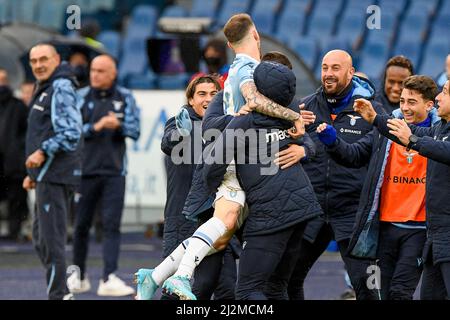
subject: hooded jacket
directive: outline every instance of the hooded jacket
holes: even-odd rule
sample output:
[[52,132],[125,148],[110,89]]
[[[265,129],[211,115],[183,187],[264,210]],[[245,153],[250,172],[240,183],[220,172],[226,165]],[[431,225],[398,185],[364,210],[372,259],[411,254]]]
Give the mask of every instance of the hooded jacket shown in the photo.
[[[355,144],[346,143],[343,139],[338,138],[334,144],[326,149],[337,163],[347,166],[356,168],[368,165],[368,171],[361,194],[353,235],[347,253],[356,258],[376,259],[379,229],[379,211],[378,211],[384,174],[392,142],[388,139],[379,133],[378,129],[375,128]],[[431,119],[432,126],[437,124],[441,121],[437,114],[436,109],[432,109],[429,115]],[[403,117],[399,109],[396,109],[393,113],[394,117],[402,119]]]
[[[216,163],[211,161],[213,155],[219,153],[233,155],[236,160],[237,177],[246,195],[246,202],[249,208],[249,213],[244,230],[244,236],[266,234],[276,232],[312,218],[319,216],[322,212],[309,179],[299,163],[283,170],[273,164],[275,151],[286,149],[289,144],[298,143],[287,135],[287,129],[292,128],[292,123],[253,112],[233,119],[209,152],[202,171],[204,182],[208,185],[210,192],[215,192],[223,180],[229,161]],[[245,134],[236,134],[234,143],[229,143],[230,136],[240,130],[253,129],[250,139],[246,139]],[[253,143],[257,148],[250,148]]]
[[[190,163],[185,163],[177,164],[172,161],[171,155],[173,148],[180,143],[184,143],[193,142],[196,138],[201,140],[201,136],[194,136],[202,131],[191,130],[190,136],[185,138],[178,133],[174,116],[166,122],[163,137],[161,143],[161,149],[165,155],[164,159],[167,176],[167,197],[164,212],[164,218],[163,255],[165,257],[169,255],[182,241],[191,236],[197,227],[197,223],[186,219],[182,212],[185,202],[192,184],[194,169],[195,171],[194,143],[191,143]],[[197,123],[199,126],[202,119],[199,115],[197,115],[192,107],[185,106],[189,113],[190,118],[193,123]]]
[[[83,136],[84,140],[83,155],[83,176],[93,176],[97,175],[104,176],[125,176],[127,172],[126,143],[125,139],[128,137],[134,140],[138,139],[140,135],[140,111],[130,91],[114,84],[110,89],[103,90],[86,87],[78,91],[80,101],[83,123]],[[121,123],[121,127],[116,130],[103,129],[99,132],[95,132],[93,128],[94,124],[99,121],[102,117],[108,115],[108,112],[114,112]]]
[[80,140],[82,129],[81,115],[75,90],[76,81],[71,72],[70,68],[66,63],[62,63],[55,70],[48,80],[38,83],[30,104],[30,109],[28,119],[28,128],[26,136],[26,158],[39,149],[45,152],[46,160],[42,166],[38,168],[28,169],[28,173],[31,179],[38,182],[45,182],[74,185],[78,184],[81,176],[81,145]]
[[[448,203],[448,199],[450,192],[450,124],[445,120],[441,119],[439,123],[430,128],[418,127],[410,124],[410,127],[413,134],[419,137],[418,142],[412,146],[412,149],[418,151],[420,155],[427,157],[426,201],[427,241],[425,246],[423,255],[426,260],[431,253],[434,264],[450,261],[450,206]],[[401,143],[396,137],[390,134],[387,125],[388,116],[384,115],[377,115],[374,122],[374,126],[376,126],[381,134],[398,143]]]
[[[315,129],[322,123],[328,123],[336,129],[338,137],[349,143],[356,142],[372,130],[372,125],[365,121],[358,113],[353,110],[353,103],[356,98],[362,98],[373,100],[375,92],[373,85],[366,79],[354,76],[352,80],[353,92],[346,106],[337,115],[333,122],[330,109],[322,87],[315,93],[303,99],[305,109],[313,112],[316,116],[316,122],[306,127],[307,131],[316,145],[316,156],[304,164],[304,168],[309,177],[324,212],[323,220],[315,220],[306,226],[304,237],[312,243],[324,222],[330,223],[337,241],[350,238],[352,231],[360,195],[367,170],[366,165],[359,168],[348,168],[336,163],[326,151],[325,147],[319,140]],[[375,109],[380,113],[385,113],[379,103],[373,103]]]

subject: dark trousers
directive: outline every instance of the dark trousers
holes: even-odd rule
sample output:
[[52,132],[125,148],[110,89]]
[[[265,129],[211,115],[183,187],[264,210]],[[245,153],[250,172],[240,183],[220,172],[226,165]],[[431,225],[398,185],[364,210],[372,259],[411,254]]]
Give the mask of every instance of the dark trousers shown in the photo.
[[426,229],[409,229],[397,227],[390,223],[381,221],[380,226],[378,249],[378,254],[381,279],[381,300],[412,300],[422,272],[422,265],[421,261],[422,253],[426,238]]
[[124,203],[125,183],[125,176],[99,176],[97,177],[83,177],[79,190],[81,195],[79,201],[76,205],[73,260],[74,264],[80,267],[81,277],[84,280],[89,241],[89,233],[97,205],[99,205],[102,217],[103,237],[103,259],[104,265],[103,278],[106,282],[108,275],[117,270],[120,247],[120,227]]
[[[299,257],[288,285],[288,294],[290,300],[304,300],[304,281],[310,269],[326,249],[329,243],[334,237],[330,224],[324,224],[320,230],[313,244],[303,238],[301,241]],[[376,291],[368,289],[366,282],[369,275],[367,271],[369,267],[372,263],[368,261],[351,258],[346,255],[347,247],[348,249],[349,239],[338,241],[339,250],[350,278],[358,300],[371,300],[376,299]]]
[[211,255],[204,258],[195,271],[193,286],[193,292],[196,296],[198,300],[210,300],[214,293],[214,300],[234,300],[235,296],[234,295],[237,277],[237,273],[236,258],[229,244],[226,249]]
[[[238,280],[236,290],[236,300],[256,300],[277,299],[282,299],[286,287],[296,261],[297,261],[300,247],[300,240],[302,240],[305,223],[300,223],[283,230],[270,234],[247,236],[244,239],[244,244],[240,259],[239,265]],[[266,285],[273,274],[280,276],[276,281],[278,282],[279,290],[271,290],[269,295],[267,295]]]
[[36,184],[36,210],[33,222],[33,243],[40,259],[46,269],[47,290],[48,298],[52,300],[61,300],[68,291],[66,284],[66,269],[65,254],[66,232],[66,222],[69,206],[69,200],[73,193],[71,187],[63,185],[41,182]]
[[29,212],[27,200],[27,191],[23,189],[22,185],[23,181],[23,178],[10,177],[0,176],[0,187],[3,191],[0,191],[4,196],[4,198],[7,202],[8,218],[8,228],[9,232],[8,237],[12,239],[16,239],[19,237],[22,223],[27,217]]
[[424,267],[423,271],[421,289],[420,296],[421,300],[450,300],[450,262],[444,262],[433,265],[431,250],[430,251],[430,256],[425,259]]

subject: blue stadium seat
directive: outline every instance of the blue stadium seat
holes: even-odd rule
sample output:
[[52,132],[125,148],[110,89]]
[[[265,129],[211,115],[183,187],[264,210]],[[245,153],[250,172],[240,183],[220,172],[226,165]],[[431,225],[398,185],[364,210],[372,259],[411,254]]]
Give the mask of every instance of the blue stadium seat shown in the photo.
[[397,15],[405,10],[405,8],[408,2],[408,0],[397,0],[393,1],[391,0],[378,0],[378,5],[384,14],[385,12],[389,12],[397,14]]
[[331,0],[316,0],[312,11],[306,32],[309,36],[316,37],[321,45],[323,37],[328,37],[334,33],[334,29],[336,17],[339,12],[340,12],[343,2],[342,0],[335,1]]
[[40,0],[39,3],[37,15],[37,23],[41,26],[51,28],[58,30],[65,28],[64,21],[65,16],[67,7],[67,5],[64,1],[52,0]]
[[450,14],[450,1],[446,0],[444,0],[442,3],[440,8],[439,9],[439,13],[442,14]]
[[100,33],[97,39],[100,42],[104,45],[108,53],[114,57],[114,58],[119,59],[120,55],[120,50],[121,38],[119,33],[115,31],[109,30],[107,30]]
[[448,38],[443,38],[430,42],[429,42],[424,51],[423,55],[423,59],[420,68],[419,74],[427,75],[434,78],[440,74],[444,70],[445,60],[447,56],[450,52],[450,44]]
[[156,88],[157,76],[150,70],[149,69],[146,73],[137,75],[131,74],[127,76],[125,82],[122,84],[126,87],[132,89],[140,89],[145,90],[154,89]]
[[11,21],[11,19],[10,6],[11,2],[7,0],[0,0],[0,22],[1,24],[6,23]]
[[[17,22],[31,23],[36,22],[35,15],[36,10],[38,7],[38,2],[35,0],[16,0],[14,1],[10,1],[10,6],[11,20]],[[58,30],[59,28],[61,26],[58,26]]]
[[317,40],[313,37],[299,37],[293,41],[290,45],[291,49],[298,54],[309,68],[313,70],[316,64],[319,51]]
[[276,28],[275,37],[283,43],[287,43],[296,38],[300,36],[303,32],[306,19],[306,10],[310,7],[309,2],[305,1],[301,1],[287,0],[278,19],[278,23]]
[[423,41],[426,34],[425,33],[427,29],[429,19],[428,15],[425,11],[421,11],[415,12],[410,11],[404,19],[400,27],[398,37],[401,38],[413,38],[420,39],[420,41]]
[[275,24],[275,20],[277,16],[278,12],[277,11],[280,4],[280,0],[269,0],[271,1],[263,0],[256,0],[256,1],[250,14],[258,30],[263,33],[269,35],[273,34]]
[[187,73],[179,73],[181,74],[171,75],[162,75],[164,74],[159,75],[157,80],[158,88],[166,90],[183,89],[183,91],[186,87],[190,77]]
[[448,13],[442,13],[436,18],[431,26],[431,29],[429,33],[429,39],[433,39],[441,37],[446,37],[450,28],[450,12]]
[[388,11],[383,11],[383,14],[381,16],[381,24],[380,29],[366,29],[365,40],[366,42],[383,40],[387,45],[390,45],[394,38],[396,34],[398,27],[398,17],[397,13]]
[[223,1],[222,7],[219,11],[218,22],[219,26],[223,26],[228,20],[231,16],[237,13],[248,12],[248,11],[250,4],[250,0],[226,0],[228,1]]
[[418,68],[422,51],[422,42],[414,38],[401,38],[396,43],[392,55],[404,55],[412,61],[414,68]]
[[125,85],[130,86],[128,83],[132,78],[137,77],[145,82],[150,86],[154,86],[154,75],[149,74],[150,66],[149,68],[148,56],[146,50],[146,42],[138,37],[128,37],[123,40],[122,55],[119,66],[119,82]]
[[361,55],[359,62],[357,66],[357,70],[366,73],[371,81],[375,82],[380,80],[386,62],[389,56],[389,49],[384,41],[380,40],[374,40],[371,42],[366,42],[362,50]]
[[157,10],[153,6],[145,5],[139,5],[133,9],[128,26],[126,31],[126,35],[136,37],[143,39],[147,38],[153,35],[155,31],[156,27],[157,17]]
[[346,6],[345,9],[346,11],[354,9],[356,9],[365,13],[368,6],[369,7],[371,5],[376,3],[376,1],[372,0],[347,0]]
[[204,17],[215,18],[216,14],[217,7],[219,2],[219,0],[210,0],[206,1],[202,0],[194,0],[192,3],[190,14],[191,17]]
[[343,15],[341,19],[339,19],[340,23],[336,33],[336,37],[343,39],[347,39],[353,45],[355,45],[362,35],[365,29],[366,25],[366,19],[365,10],[363,11],[360,9],[353,9],[351,10],[346,10]]
[[429,15],[435,14],[439,0],[414,0],[410,2],[410,7],[409,5],[408,13],[426,12]]
[[183,7],[179,5],[170,5],[172,6],[167,6],[164,10],[161,15],[161,17],[187,17],[188,15],[187,10]]
[[343,4],[343,0],[316,0],[315,2],[314,0],[313,14],[319,12],[327,12],[332,15],[336,15],[339,11],[341,8]]
[[308,28],[307,34],[308,36],[317,38],[321,44],[326,37],[332,35],[334,26],[335,19],[335,15],[329,12],[319,11],[314,14],[311,18]]

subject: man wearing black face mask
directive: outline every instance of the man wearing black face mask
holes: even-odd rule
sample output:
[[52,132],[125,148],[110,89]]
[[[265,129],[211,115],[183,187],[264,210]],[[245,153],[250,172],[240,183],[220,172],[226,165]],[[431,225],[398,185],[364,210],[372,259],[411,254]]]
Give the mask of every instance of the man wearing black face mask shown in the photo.
[[14,240],[18,240],[20,235],[21,223],[28,216],[27,193],[22,187],[22,182],[26,175],[25,162],[25,137],[27,126],[27,119],[28,111],[26,106],[18,99],[14,97],[8,81],[8,76],[6,70],[0,68],[0,197],[7,200],[8,210],[8,215],[9,233],[7,237]]
[[89,85],[89,61],[88,57],[85,53],[80,51],[75,51],[77,52],[73,52],[69,58],[69,63],[73,70],[73,72],[78,82],[78,87],[81,88],[85,87],[85,86]]
[[[303,284],[308,272],[316,261],[325,250],[332,239],[336,240],[356,293],[357,299],[372,299],[374,293],[369,291],[366,285],[368,263],[347,257],[346,252],[354,223],[358,206],[359,198],[367,168],[353,169],[346,168],[333,161],[319,141],[316,132],[317,126],[323,121],[333,126],[336,130],[338,136],[349,143],[356,142],[372,129],[372,125],[362,119],[360,115],[353,111],[353,102],[355,98],[363,96],[367,99],[373,100],[375,92],[373,85],[366,79],[354,76],[354,69],[351,56],[347,52],[340,50],[332,50],[325,55],[322,61],[322,85],[317,92],[307,97],[302,101],[305,105],[305,110],[313,111],[317,118],[314,123],[306,127],[307,132],[316,143],[316,154],[308,163],[302,164],[310,179],[324,213],[323,219],[315,219],[308,223],[305,230],[300,252],[300,256],[289,284],[289,299],[304,299]],[[377,104],[376,108],[383,113],[381,105]]]
[[227,50],[226,45],[224,41],[220,39],[211,39],[206,45],[203,53],[203,57],[206,63],[208,70],[208,74],[219,74],[222,88],[224,83],[228,76],[228,71],[230,66],[227,62]]

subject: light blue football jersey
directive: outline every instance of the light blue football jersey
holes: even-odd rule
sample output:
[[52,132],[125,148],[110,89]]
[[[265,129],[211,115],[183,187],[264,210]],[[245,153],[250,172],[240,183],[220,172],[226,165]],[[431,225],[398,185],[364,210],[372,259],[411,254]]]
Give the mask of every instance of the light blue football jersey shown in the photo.
[[245,54],[237,54],[229,70],[227,79],[224,84],[224,96],[223,100],[224,114],[232,115],[238,112],[239,110],[246,102],[239,88],[245,83],[249,81],[253,81],[253,74],[254,70],[259,63],[260,62]]

